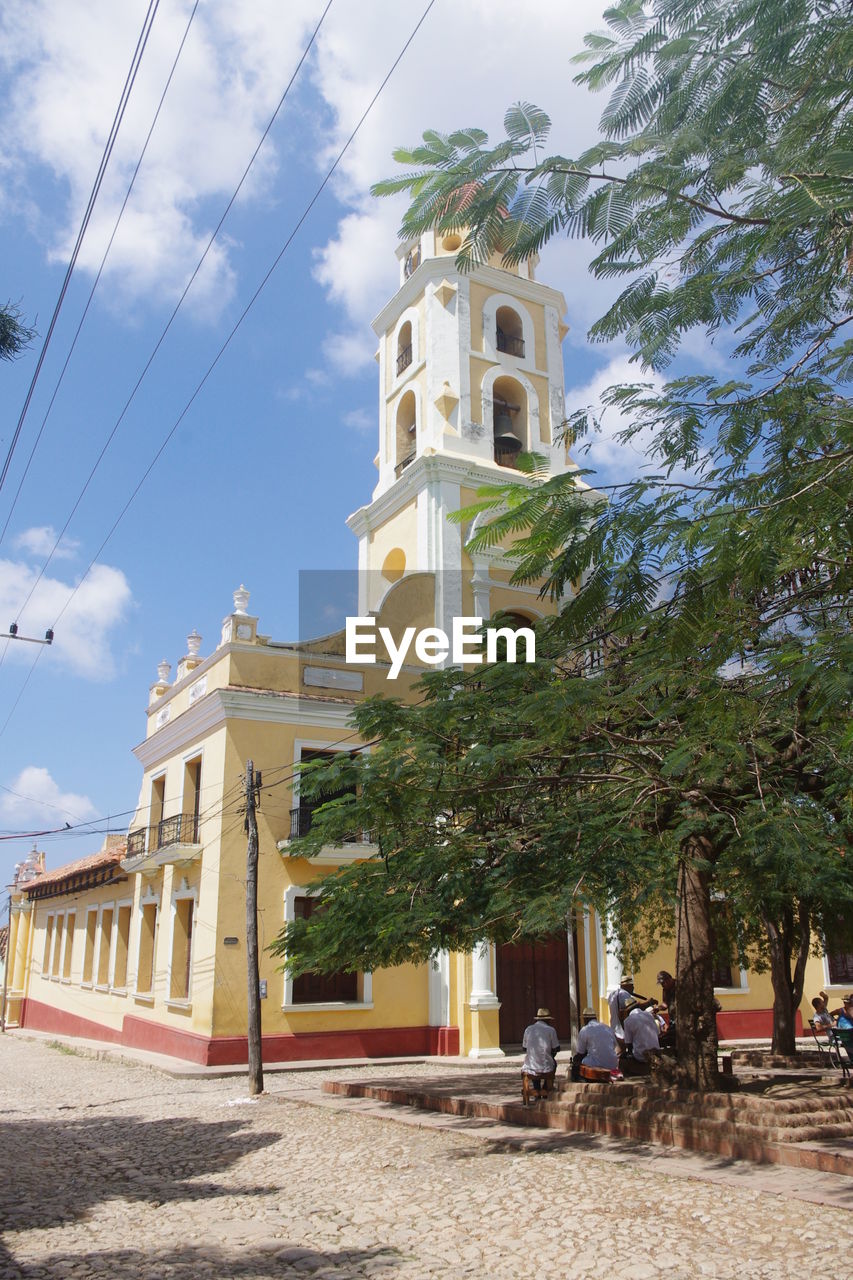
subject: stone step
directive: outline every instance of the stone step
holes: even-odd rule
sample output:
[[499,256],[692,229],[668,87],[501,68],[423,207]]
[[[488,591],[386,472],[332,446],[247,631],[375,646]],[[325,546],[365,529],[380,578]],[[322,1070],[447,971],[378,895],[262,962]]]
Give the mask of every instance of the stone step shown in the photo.
[[[814,1097],[786,1098],[777,1096],[763,1097],[747,1091],[713,1092],[702,1094],[689,1090],[654,1087],[653,1099],[648,1085],[632,1085],[620,1082],[609,1084],[579,1083],[557,1080],[554,1096],[563,1099],[586,1097],[600,1099],[604,1096],[613,1101],[649,1105],[659,1102],[669,1108],[695,1106],[731,1114],[748,1111],[792,1115],[813,1112],[815,1107]],[[820,1110],[845,1111],[853,1109],[853,1095],[847,1090],[836,1087],[835,1079],[830,1077],[832,1091],[821,1092]],[[815,1080],[811,1079],[807,1082],[813,1085]]]
[[688,1133],[701,1132],[726,1137],[747,1138],[756,1140],[797,1142],[849,1138],[853,1150],[853,1119],[845,1122],[819,1121],[792,1126],[782,1123],[755,1123],[749,1118],[739,1118],[735,1124],[730,1117],[712,1117],[704,1114],[669,1112],[663,1109],[581,1106],[554,1102],[539,1104],[555,1114],[565,1116],[567,1127],[603,1131],[617,1131],[635,1136],[659,1137],[663,1133]]
[[672,1122],[703,1123],[725,1129],[749,1130],[754,1132],[773,1131],[789,1134],[792,1141],[830,1130],[853,1136],[853,1107],[837,1110],[803,1112],[795,1115],[777,1114],[755,1111],[745,1111],[734,1114],[717,1109],[697,1107],[669,1107],[663,1102],[645,1103],[638,1106],[620,1106],[611,1102],[572,1102],[556,1099],[542,1105],[560,1108],[572,1115],[602,1115],[639,1116],[648,1122],[662,1115]]
[[848,1139],[853,1158],[853,1121],[845,1123],[806,1124],[793,1128],[785,1124],[754,1124],[749,1119],[713,1118],[708,1116],[655,1109],[584,1105],[568,1105],[552,1102],[536,1104],[551,1115],[557,1127],[588,1132],[604,1132],[619,1136],[658,1141],[681,1146],[693,1146],[721,1150],[728,1143],[751,1143],[757,1146],[766,1143],[796,1143]]
[[595,1096],[588,1093],[579,1098],[565,1091],[552,1097],[551,1102],[568,1107],[618,1107],[630,1111],[649,1113],[681,1114],[733,1123],[749,1123],[757,1126],[768,1125],[777,1127],[781,1125],[795,1129],[802,1126],[838,1123],[853,1123],[853,1098],[850,1094],[813,1100],[804,1100],[791,1106],[780,1105],[772,1106],[759,1105],[731,1106],[728,1099],[724,1106],[714,1100],[717,1095],[710,1095],[711,1101],[695,1095],[688,1101],[657,1096],[634,1096],[630,1100],[620,1097],[615,1090]]
[[[387,1081],[344,1080],[324,1082],[323,1091],[351,1097],[368,1097],[391,1104],[413,1106],[452,1115],[491,1120],[507,1124],[593,1133],[713,1153],[725,1158],[774,1163],[853,1176],[853,1145],[849,1123],[797,1127],[795,1141],[791,1130],[750,1124],[747,1116],[713,1120],[703,1116],[648,1111],[635,1105],[564,1104],[560,1100],[523,1107],[519,1099],[496,1096],[497,1081],[492,1077],[488,1087],[469,1081],[429,1083],[422,1080],[402,1081],[396,1086]],[[638,1090],[630,1085],[620,1100],[620,1104],[636,1097]],[[598,1086],[599,1090],[616,1091],[620,1086]],[[515,1077],[505,1085],[515,1094]]]

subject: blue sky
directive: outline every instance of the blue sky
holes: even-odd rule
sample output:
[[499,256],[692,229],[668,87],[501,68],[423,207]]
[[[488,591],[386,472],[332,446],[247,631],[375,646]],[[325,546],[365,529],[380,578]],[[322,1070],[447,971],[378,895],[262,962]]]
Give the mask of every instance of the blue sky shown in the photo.
[[[337,173],[65,614],[8,721],[36,652],[26,644],[8,645],[0,677],[0,831],[4,834],[118,815],[135,807],[142,772],[130,750],[144,735],[147,692],[161,658],[176,664],[194,627],[210,653],[235,588],[244,581],[263,632],[281,640],[297,635],[298,570],[354,567],[356,544],[343,521],[373,490],[377,430],[375,340],[369,322],[396,287],[395,235],[403,205],[370,198],[369,184],[393,171],[392,147],[416,141],[424,129],[478,125],[497,135],[505,108],[519,99],[540,104],[555,120],[553,148],[572,155],[593,140],[603,102],[572,84],[570,57],[600,22],[603,0],[518,4],[516,0],[438,0]],[[315,45],[243,190],[26,612],[19,609],[232,191],[325,5],[318,0],[202,0],[86,322],[0,547],[0,630],[17,618],[22,632],[39,635],[53,622],[417,21],[427,0],[334,0]],[[148,0],[5,0],[0,20],[2,298],[16,301],[44,335],[142,22]],[[190,0],[161,0],[134,92],[0,501],[3,528],[190,12]],[[571,408],[628,371],[626,351],[588,347],[583,334],[609,298],[586,274],[590,246],[573,241],[546,249],[538,275],[567,296],[566,384]],[[0,367],[2,455],[6,452],[37,358],[38,344],[15,364]],[[97,849],[101,834],[39,839],[52,867]],[[607,479],[634,468],[605,435],[592,452]],[[0,843],[4,884],[32,841]]]

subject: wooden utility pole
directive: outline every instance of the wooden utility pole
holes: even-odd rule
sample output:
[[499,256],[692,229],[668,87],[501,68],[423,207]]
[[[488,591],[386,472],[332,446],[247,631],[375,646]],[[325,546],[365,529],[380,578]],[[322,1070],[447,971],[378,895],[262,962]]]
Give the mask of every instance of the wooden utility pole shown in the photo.
[[256,812],[257,795],[260,788],[260,774],[255,773],[252,760],[247,761],[245,789],[246,795],[247,868],[246,895],[247,927],[248,1034],[249,1093],[254,1096],[263,1092],[263,1082],[257,912],[257,893],[259,845]]
[[9,969],[10,964],[13,960],[10,950],[11,937],[12,902],[10,893],[8,904],[8,917],[6,950],[2,998],[2,1019],[0,1019],[0,1029],[4,1034],[6,1030],[6,1022],[7,1000]]

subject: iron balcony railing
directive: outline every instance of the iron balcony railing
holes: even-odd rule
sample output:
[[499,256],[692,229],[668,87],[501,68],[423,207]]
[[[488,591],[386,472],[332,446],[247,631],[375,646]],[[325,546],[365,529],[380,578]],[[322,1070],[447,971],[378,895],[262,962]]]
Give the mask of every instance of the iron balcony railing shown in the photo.
[[397,357],[396,368],[397,376],[401,375],[407,367],[411,366],[412,360],[412,344],[409,344],[401,349]]
[[138,829],[133,831],[129,832],[127,840],[127,857],[136,857],[144,854],[146,845],[146,829]]
[[525,344],[523,339],[507,334],[498,326],[496,335],[497,339],[497,349],[502,352],[523,358],[525,353]]
[[395,468],[395,475],[398,479],[404,470],[414,461],[416,454],[415,450],[412,452],[402,459],[402,460]]
[[163,849],[173,845],[182,844],[198,844],[198,829],[199,823],[198,816],[194,814],[178,814],[160,821],[156,830],[156,849]]
[[[295,839],[307,835],[312,825],[313,810],[308,806],[303,805],[290,810],[290,839]],[[371,842],[371,836],[369,831],[360,830],[341,837],[339,843],[354,844],[367,844]]]

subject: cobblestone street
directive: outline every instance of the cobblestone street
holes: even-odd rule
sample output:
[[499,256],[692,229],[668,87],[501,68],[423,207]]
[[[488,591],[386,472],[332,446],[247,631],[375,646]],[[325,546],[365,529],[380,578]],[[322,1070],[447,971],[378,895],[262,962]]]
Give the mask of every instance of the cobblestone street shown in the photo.
[[250,1104],[243,1079],[175,1079],[142,1066],[93,1059],[10,1035],[0,1039],[0,1092],[3,1108],[2,1276],[60,1280],[222,1277],[440,1277],[487,1276],[502,1280],[618,1274],[622,1280],[740,1276],[792,1278],[844,1273],[853,1243],[853,1215],[843,1208],[761,1193],[753,1187],[680,1177],[547,1145],[521,1147],[437,1126],[394,1123],[339,1103],[316,1105],[322,1072],[268,1074],[268,1095]]

